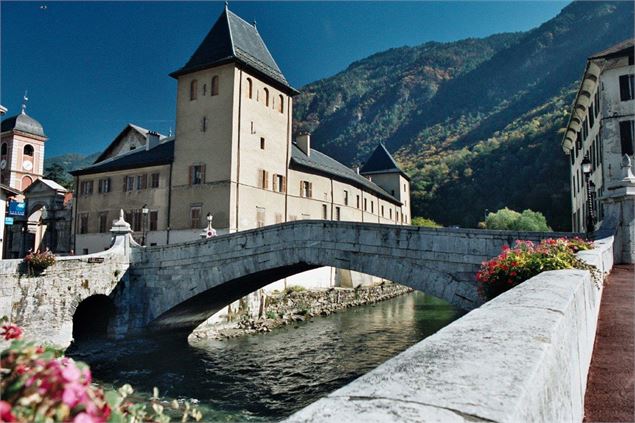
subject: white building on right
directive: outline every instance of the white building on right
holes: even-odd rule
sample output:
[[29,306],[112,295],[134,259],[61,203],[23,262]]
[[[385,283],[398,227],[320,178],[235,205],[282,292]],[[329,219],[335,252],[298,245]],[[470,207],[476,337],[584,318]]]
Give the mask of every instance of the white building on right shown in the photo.
[[632,172],[635,147],[635,92],[634,39],[628,39],[588,58],[583,78],[574,103],[562,143],[563,150],[570,156],[571,171],[570,175],[572,214],[572,230],[578,232],[592,232],[610,226],[621,234],[615,245],[627,258],[621,261],[633,262],[633,240],[635,236],[635,179]]

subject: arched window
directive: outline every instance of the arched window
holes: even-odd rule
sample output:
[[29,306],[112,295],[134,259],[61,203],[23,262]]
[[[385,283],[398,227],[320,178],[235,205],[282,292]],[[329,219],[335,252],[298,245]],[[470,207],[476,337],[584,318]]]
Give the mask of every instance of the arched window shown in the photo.
[[218,95],[219,93],[219,78],[218,76],[214,76],[212,79],[211,86],[211,95],[214,96]]
[[25,190],[26,188],[32,184],[33,180],[28,176],[24,176],[21,181],[21,190]]
[[279,95],[278,98],[278,111],[281,113],[285,112],[284,111],[284,100],[282,95]]
[[25,144],[23,151],[23,155],[33,157],[34,153],[34,149],[32,145],[27,144],[26,146]]
[[252,99],[253,97],[253,84],[251,79],[249,78],[247,78],[247,95],[249,99]]
[[206,96],[207,94],[207,84],[203,84],[203,96]]
[[197,80],[192,80],[190,86],[190,100],[196,100],[197,96],[198,83]]
[[263,90],[264,92],[265,100],[265,106],[268,107],[269,105],[269,92],[267,88],[264,88]]
[[3,142],[0,151],[0,155],[3,156],[7,155],[8,153],[8,144]]

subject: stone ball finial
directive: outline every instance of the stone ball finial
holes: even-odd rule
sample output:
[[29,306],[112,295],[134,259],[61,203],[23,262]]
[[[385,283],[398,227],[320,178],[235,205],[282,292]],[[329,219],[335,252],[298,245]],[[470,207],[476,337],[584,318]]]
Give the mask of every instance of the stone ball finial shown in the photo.
[[621,162],[621,167],[623,168],[628,167],[630,168],[632,164],[631,158],[626,154],[624,154],[624,155]]

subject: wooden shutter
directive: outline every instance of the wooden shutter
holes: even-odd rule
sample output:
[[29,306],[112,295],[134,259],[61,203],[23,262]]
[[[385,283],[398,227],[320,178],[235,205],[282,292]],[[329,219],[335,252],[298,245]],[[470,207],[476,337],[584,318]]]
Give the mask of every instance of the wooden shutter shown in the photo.
[[308,186],[309,190],[308,197],[311,198],[312,198],[312,182],[309,182],[309,188]]
[[193,179],[193,174],[194,168],[193,166],[189,166],[189,170],[188,183],[190,185],[192,185]]
[[287,184],[286,177],[283,176],[282,179],[282,188],[283,188],[282,192],[286,193],[287,189]]
[[265,170],[263,170],[263,189],[268,189],[269,187],[268,183],[269,179],[269,173]]
[[124,176],[123,179],[123,191],[126,192],[127,190],[127,176]]
[[274,192],[278,192],[277,175],[278,177],[278,175],[274,173],[272,176],[272,189]]

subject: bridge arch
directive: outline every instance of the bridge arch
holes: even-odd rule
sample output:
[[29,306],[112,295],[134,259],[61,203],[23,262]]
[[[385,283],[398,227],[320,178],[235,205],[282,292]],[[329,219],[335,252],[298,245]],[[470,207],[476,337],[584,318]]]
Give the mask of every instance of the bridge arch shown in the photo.
[[72,323],[73,327],[72,331],[72,335],[75,342],[81,342],[89,339],[102,338],[108,336],[110,327],[115,316],[115,305],[113,301],[109,296],[101,294],[95,294],[83,299],[77,306],[73,314]]

